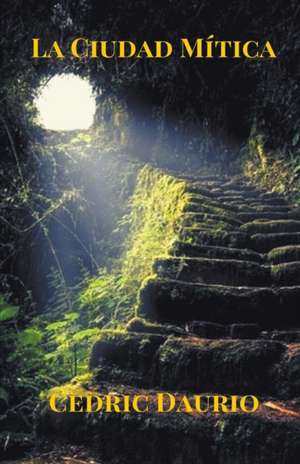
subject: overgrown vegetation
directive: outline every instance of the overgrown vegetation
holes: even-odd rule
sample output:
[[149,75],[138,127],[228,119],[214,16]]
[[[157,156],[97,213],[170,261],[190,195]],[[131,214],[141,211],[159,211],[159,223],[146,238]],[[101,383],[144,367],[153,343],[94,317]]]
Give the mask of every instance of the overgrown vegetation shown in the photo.
[[[289,196],[291,200],[300,205],[300,151],[295,146],[293,151],[283,152],[279,149],[273,150],[265,148],[265,137],[261,134],[251,136],[245,149],[244,170],[245,175],[261,187],[269,190],[278,192]],[[299,132],[297,131],[295,141],[291,144],[297,145]]]
[[127,230],[123,255],[115,263],[110,273],[104,270],[100,276],[90,281],[88,286],[82,293],[82,301],[96,309],[99,314],[105,314],[105,322],[111,325],[122,321],[124,322],[134,315],[137,294],[143,280],[152,273],[152,265],[157,257],[166,256],[170,247],[176,236],[183,218],[182,214],[187,200],[185,193],[185,182],[180,181],[149,166],[145,166],[138,175],[136,188],[130,201],[128,214],[123,217],[119,227]]

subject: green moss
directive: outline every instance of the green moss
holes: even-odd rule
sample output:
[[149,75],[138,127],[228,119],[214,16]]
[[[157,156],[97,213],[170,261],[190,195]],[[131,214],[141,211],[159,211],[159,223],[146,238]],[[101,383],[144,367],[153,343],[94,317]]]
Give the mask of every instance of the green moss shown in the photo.
[[166,324],[162,324],[152,323],[142,318],[138,317],[135,317],[129,321],[126,326],[126,330],[129,332],[144,333],[160,334],[165,335],[169,335],[186,336],[185,330],[179,327],[171,325]]
[[267,255],[267,260],[272,263],[276,264],[288,262],[300,261],[300,245],[296,245],[294,246],[288,246],[276,248],[270,251]]
[[134,313],[138,291],[144,279],[151,274],[154,260],[160,256],[166,256],[176,238],[183,219],[182,213],[187,203],[187,196],[185,195],[186,183],[149,166],[145,166],[139,173],[135,190],[129,204],[129,212],[122,220],[120,227],[126,237],[123,244],[123,253],[116,261],[111,271],[103,273],[97,278],[92,279],[82,294],[82,302],[104,311],[109,305],[112,309],[110,317],[116,321],[125,321],[130,319]]

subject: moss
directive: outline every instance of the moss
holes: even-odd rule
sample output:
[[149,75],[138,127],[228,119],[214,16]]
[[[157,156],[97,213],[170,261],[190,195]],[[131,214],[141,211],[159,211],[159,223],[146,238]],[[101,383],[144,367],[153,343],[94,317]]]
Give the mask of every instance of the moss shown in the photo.
[[290,262],[300,261],[300,245],[291,245],[293,246],[288,246],[275,248],[270,251],[267,255],[267,261],[271,263],[276,264]]
[[278,220],[260,221],[256,220],[241,226],[241,230],[242,230],[250,234],[262,233],[281,233],[300,232],[300,221],[290,220]]
[[155,321],[173,323],[182,323],[192,320],[199,320],[222,323],[258,323],[265,327],[284,327],[299,323],[299,307],[300,287],[268,288],[259,288],[213,285],[209,285],[157,278],[147,281],[146,285],[140,290],[140,315]]
[[[150,370],[153,363],[153,359],[158,348],[166,340],[166,336],[157,334],[121,333],[112,332],[104,332],[100,338],[93,347],[90,360],[90,365],[91,369],[95,369],[107,366],[115,366],[123,370],[133,370],[146,375]],[[111,368],[105,371],[108,377]]]
[[166,324],[162,325],[163,324],[152,323],[144,319],[139,317],[135,317],[129,321],[126,325],[126,329],[128,332],[145,333],[157,334],[168,335],[186,336],[186,332],[182,328]]
[[174,258],[170,257],[157,260],[154,264],[154,270],[161,278],[165,278],[188,282],[194,282],[212,284],[230,285],[235,286],[241,285],[254,286],[267,286],[271,284],[271,278],[269,268],[256,263],[245,261],[226,259],[200,258],[182,257]]
[[243,260],[260,263],[264,262],[264,256],[256,252],[249,250],[244,249],[230,248],[218,246],[201,245],[193,244],[183,241],[179,241],[174,244],[171,254],[178,257],[190,256],[191,257],[205,257],[215,259],[228,259]]
[[210,221],[216,223],[220,221],[227,223],[232,226],[235,227],[239,227],[243,223],[237,219],[232,215],[228,213],[223,212],[218,214],[203,212],[193,212],[189,211],[184,213],[184,217],[183,219],[186,224],[190,223],[189,222],[193,223],[197,222]]
[[270,342],[258,340],[246,340],[241,341],[233,340],[201,340],[196,343],[172,339],[168,339],[159,349],[156,370],[156,383],[167,389],[172,389],[194,391],[209,391],[230,392],[244,394],[249,392],[256,394],[276,393],[280,386],[275,383],[277,376],[277,365],[282,361],[285,350],[284,345],[279,342]]
[[286,263],[274,265],[271,266],[271,274],[273,282],[277,285],[283,286],[300,285],[300,262],[289,262],[291,263]]
[[182,213],[188,200],[185,194],[186,183],[149,166],[145,166],[138,175],[136,187],[129,206],[129,212],[122,220],[123,232],[126,236],[123,246],[124,252],[116,262],[112,270],[108,275],[111,291],[109,295],[103,293],[103,276],[91,280],[88,286],[82,294],[82,298],[84,302],[95,307],[103,306],[104,311],[107,306],[117,307],[118,311],[114,313],[114,317],[119,320],[129,320],[133,315],[137,294],[143,280],[151,274],[153,261],[159,256],[167,255],[169,249],[176,238],[183,218]]
[[247,248],[251,247],[251,241],[250,237],[246,234],[241,232],[230,232],[216,229],[216,230],[211,229],[208,231],[202,231],[198,233],[191,228],[185,227],[182,231],[180,237],[181,241],[186,241],[191,243],[201,245],[218,246],[225,247],[227,246],[235,248]]

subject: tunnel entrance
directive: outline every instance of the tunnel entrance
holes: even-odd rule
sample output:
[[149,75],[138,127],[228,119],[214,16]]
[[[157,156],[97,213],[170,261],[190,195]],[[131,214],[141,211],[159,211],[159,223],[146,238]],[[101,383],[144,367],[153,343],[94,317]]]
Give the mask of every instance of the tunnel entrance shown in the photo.
[[89,81],[73,74],[63,74],[54,76],[46,84],[41,86],[39,94],[35,102],[38,112],[39,123],[46,129],[58,131],[83,130],[89,129],[93,123],[96,109],[96,102],[92,87]]

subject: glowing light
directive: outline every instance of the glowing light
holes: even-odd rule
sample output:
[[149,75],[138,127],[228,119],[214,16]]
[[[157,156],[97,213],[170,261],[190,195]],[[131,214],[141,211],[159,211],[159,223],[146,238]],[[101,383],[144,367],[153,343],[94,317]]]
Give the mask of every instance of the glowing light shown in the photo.
[[52,78],[42,89],[35,103],[39,112],[39,122],[47,129],[62,131],[81,129],[88,129],[92,124],[96,108],[95,99],[93,95],[92,88],[88,81],[83,79],[78,76],[71,74],[64,74]]

